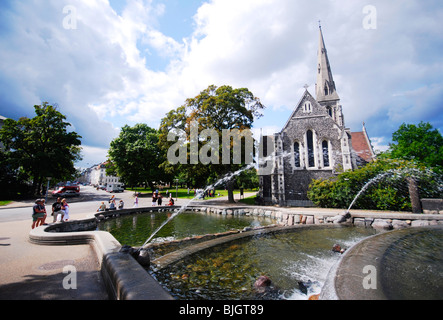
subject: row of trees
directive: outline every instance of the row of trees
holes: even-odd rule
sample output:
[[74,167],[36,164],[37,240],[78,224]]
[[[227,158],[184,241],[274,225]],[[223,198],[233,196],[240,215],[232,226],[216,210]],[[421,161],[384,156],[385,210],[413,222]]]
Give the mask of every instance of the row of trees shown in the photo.
[[412,185],[417,185],[421,198],[443,198],[443,138],[440,132],[428,123],[422,122],[417,125],[403,123],[393,135],[389,150],[378,155],[377,160],[368,164],[360,169],[341,173],[336,178],[315,180],[311,183],[308,197],[318,206],[332,208],[347,208],[359,192],[368,182],[373,181],[368,187],[358,198],[352,208],[404,211],[412,211],[412,207],[410,194]]
[[7,199],[13,198],[20,194],[24,195],[33,194],[38,195],[42,193],[43,186],[49,177],[55,181],[69,180],[77,174],[73,163],[81,159],[81,137],[74,131],[68,131],[70,123],[66,122],[66,117],[58,111],[56,106],[52,106],[46,102],[41,105],[34,106],[36,116],[32,118],[23,117],[18,120],[6,119],[0,133],[0,140],[5,148],[0,149],[0,197]]

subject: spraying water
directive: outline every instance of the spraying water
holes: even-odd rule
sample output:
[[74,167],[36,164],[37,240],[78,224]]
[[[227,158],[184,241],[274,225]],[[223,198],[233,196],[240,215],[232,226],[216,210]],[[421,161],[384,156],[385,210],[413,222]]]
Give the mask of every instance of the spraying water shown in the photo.
[[[200,197],[201,194],[197,194],[197,195],[184,205],[177,211],[173,214],[154,231],[151,235],[140,248],[142,248],[148,244],[154,237],[164,226],[178,215],[186,210],[190,204]],[[253,168],[256,165],[253,163],[233,173],[230,173],[215,183],[206,187],[203,192],[204,192],[208,191],[221,184],[230,180],[234,177],[249,169]]]
[[[139,249],[139,250],[148,244],[161,229],[168,223],[178,215],[185,211],[189,205],[200,197],[200,194],[198,194],[184,205],[169,218],[157,228]],[[224,177],[213,184],[208,186],[204,189],[203,193],[212,189],[217,186],[230,180],[234,177],[237,176],[243,172],[252,168],[255,166],[255,163],[251,163],[245,167],[233,173],[229,173]],[[259,164],[263,164],[270,160],[274,159],[275,157],[284,158],[292,154],[288,152],[284,152],[279,155],[275,155],[275,152],[265,158],[259,159]]]
[[403,179],[406,177],[412,177],[415,181],[420,179],[425,180],[434,180],[437,182],[435,187],[437,192],[440,193],[443,191],[443,183],[440,177],[431,170],[427,168],[423,171],[415,168],[410,168],[406,167],[399,169],[391,169],[384,172],[369,180],[358,193],[354,198],[346,212],[348,213],[351,209],[360,196],[373,184],[378,182],[386,178],[390,178],[394,180],[398,180]]

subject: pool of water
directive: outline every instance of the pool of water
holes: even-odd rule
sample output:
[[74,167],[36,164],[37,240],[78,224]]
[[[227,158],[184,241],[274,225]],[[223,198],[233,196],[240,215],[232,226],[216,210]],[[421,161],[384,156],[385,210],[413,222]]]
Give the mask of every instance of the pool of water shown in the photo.
[[[333,252],[332,248],[336,243],[343,247],[348,248],[359,241],[375,233],[374,229],[368,228],[344,227],[314,227],[300,228],[288,233],[276,233],[260,235],[223,245],[201,252],[153,274],[161,284],[167,288],[175,298],[188,300],[211,299],[243,300],[254,299],[307,299],[309,295],[318,294],[325,281],[330,268],[340,259],[340,253]],[[275,289],[271,295],[258,294],[254,288],[254,281],[263,274],[272,280]],[[299,282],[306,283],[311,282],[310,286],[300,287]]]
[[[184,238],[193,236],[217,233],[233,230],[240,230],[246,227],[254,227],[270,225],[275,223],[275,220],[263,217],[239,216],[234,216],[192,212],[183,212],[167,223],[157,234],[151,242],[159,242]],[[146,213],[120,217],[100,222],[98,226],[99,230],[110,232],[122,245],[129,245],[134,247],[141,246],[158,227],[173,214],[170,212],[158,212],[154,213]]]

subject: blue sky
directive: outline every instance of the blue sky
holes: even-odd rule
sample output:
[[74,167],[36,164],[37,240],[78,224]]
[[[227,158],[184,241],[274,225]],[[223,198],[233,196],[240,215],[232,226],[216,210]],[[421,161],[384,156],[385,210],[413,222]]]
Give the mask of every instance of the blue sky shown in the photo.
[[[165,114],[212,84],[248,88],[267,106],[263,117],[255,122],[255,128],[269,134],[281,129],[296,106],[307,83],[311,94],[315,91],[317,49],[318,45],[318,20],[321,20],[332,70],[343,109],[346,125],[353,131],[361,131],[363,121],[376,149],[385,149],[393,133],[402,123],[429,122],[441,131],[443,127],[443,34],[441,30],[443,6],[439,0],[411,0],[371,1],[372,14],[376,13],[368,29],[368,2],[364,0],[155,0],[30,0],[22,1],[2,0],[0,4],[0,115],[17,119],[22,116],[33,117],[33,105],[46,101],[58,104],[61,112],[66,115],[74,130],[83,136],[83,161],[77,165],[85,167],[105,160],[110,141],[118,136],[119,130],[125,124],[133,125],[141,121],[157,129]],[[64,11],[67,6],[75,10]]]

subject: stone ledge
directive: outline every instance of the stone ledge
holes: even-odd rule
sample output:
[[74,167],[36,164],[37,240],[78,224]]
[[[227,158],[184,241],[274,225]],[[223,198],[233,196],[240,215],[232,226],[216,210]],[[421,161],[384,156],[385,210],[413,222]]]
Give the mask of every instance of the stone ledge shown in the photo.
[[141,266],[133,257],[128,254],[119,253],[121,245],[110,233],[102,231],[68,232],[47,232],[47,229],[52,230],[58,226],[51,225],[49,226],[41,226],[30,231],[29,238],[32,243],[43,245],[76,245],[91,244],[97,256],[101,269],[101,274],[108,292],[109,297],[113,299],[130,300],[173,300],[172,296],[155,281]]

